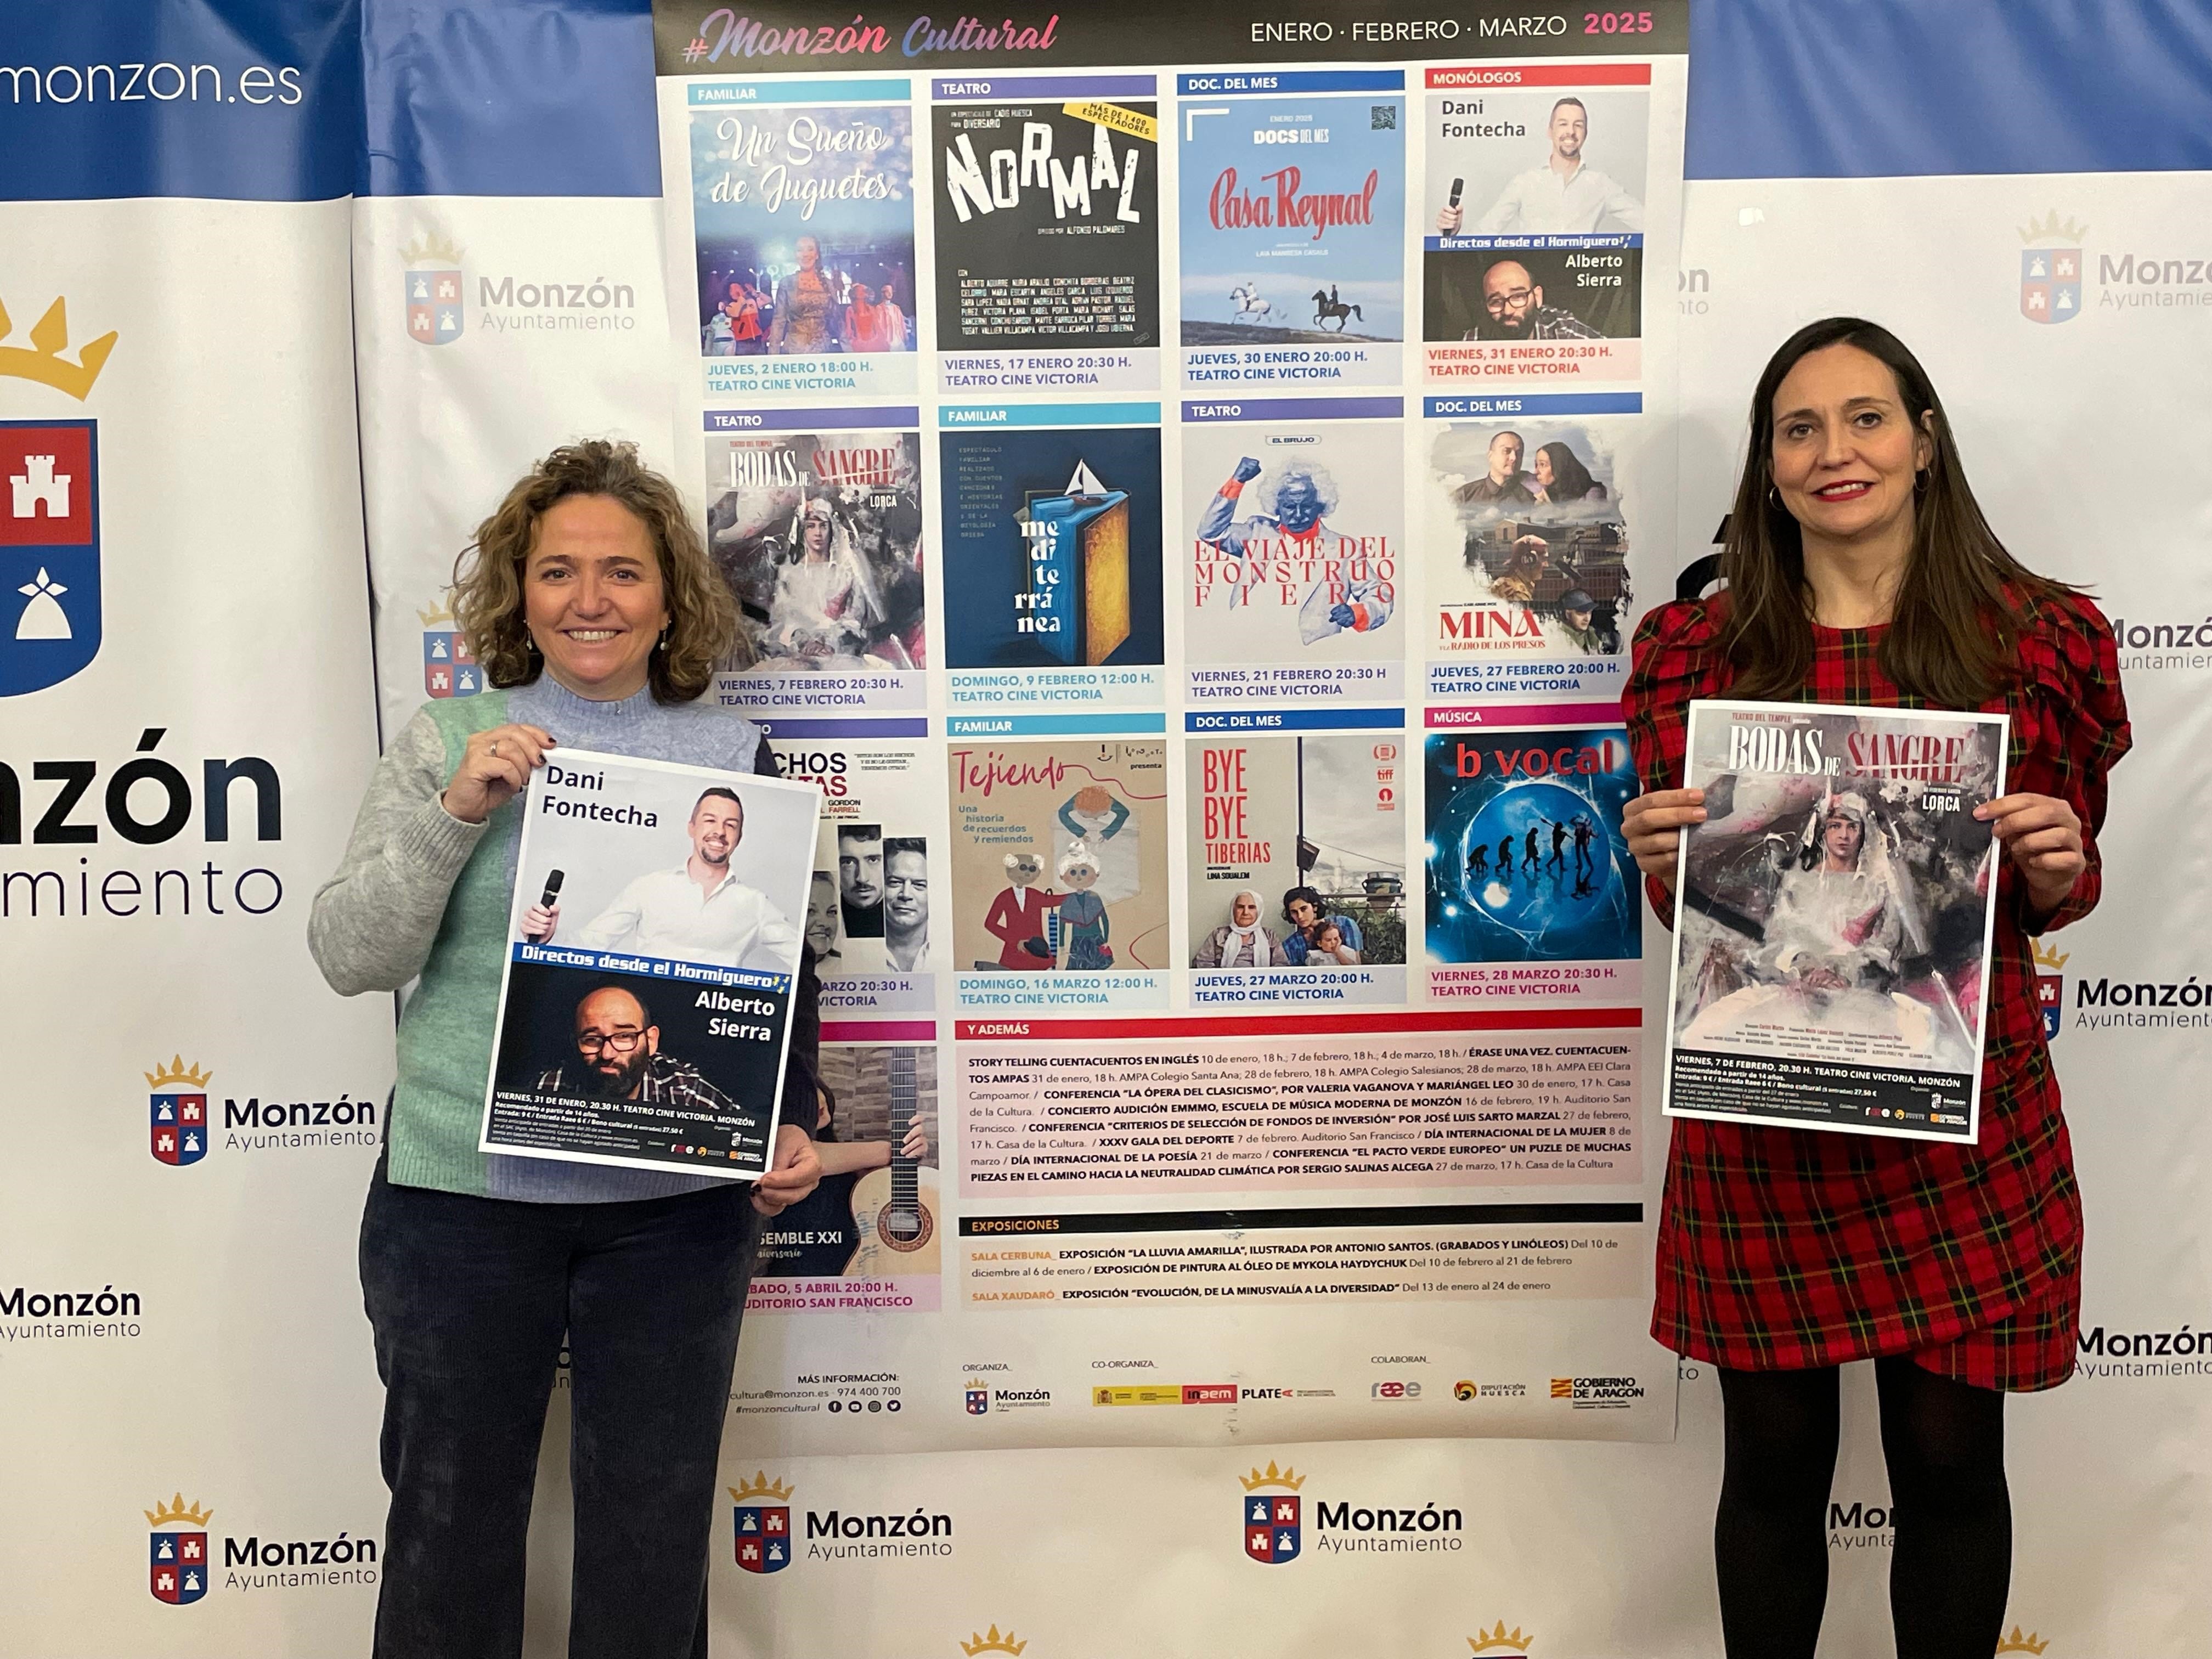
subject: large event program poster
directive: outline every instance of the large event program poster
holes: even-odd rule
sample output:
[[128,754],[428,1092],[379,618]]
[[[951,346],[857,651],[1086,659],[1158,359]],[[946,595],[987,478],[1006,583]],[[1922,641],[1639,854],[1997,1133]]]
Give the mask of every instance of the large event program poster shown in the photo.
[[1972,1143],[1976,1139],[1999,854],[1990,826],[1973,811],[2004,790],[2006,716],[1738,702],[1692,703],[1685,786],[1705,791],[1707,819],[1685,830],[1677,899],[1665,1111],[1668,1115]]
[[820,792],[808,783],[562,748],[520,796],[524,818],[480,1152],[754,1180],[770,1166],[788,1044]]
[[[985,18],[840,13],[770,0],[739,9],[663,3],[655,12],[680,433],[705,433],[702,509],[766,660],[716,689],[763,720],[784,767],[826,796],[804,921],[823,959],[824,1190],[770,1228],[732,1409],[760,1455],[1468,1435],[1659,1439],[1671,1432],[1675,1364],[1646,1334],[1656,1162],[1647,1146],[1638,886],[1619,831],[1633,779],[1616,702],[1638,609],[1669,590],[1674,306],[1646,277],[1675,266],[1687,9],[1573,14],[1555,37],[1497,3],[1345,17],[1299,0],[1268,21],[1164,0]],[[841,311],[792,274],[808,225]]]

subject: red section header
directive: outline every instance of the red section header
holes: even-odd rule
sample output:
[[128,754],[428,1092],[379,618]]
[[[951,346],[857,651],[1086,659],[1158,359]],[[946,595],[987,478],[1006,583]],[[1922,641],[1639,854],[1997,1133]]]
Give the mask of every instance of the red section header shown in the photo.
[[825,1021],[821,1027],[820,1041],[832,1043],[902,1043],[933,1042],[937,1040],[936,1022],[933,1019],[896,1021]]
[[1528,87],[1620,85],[1649,85],[1650,81],[1650,64],[1594,64],[1479,65],[1428,69],[1425,85],[1431,89],[1478,89]]
[[1104,1038],[1270,1037],[1286,1036],[1376,1036],[1395,1033],[1532,1030],[1587,1030],[1635,1028],[1641,1024],[1641,1009],[1577,1009],[1382,1014],[1354,1013],[1287,1016],[1162,1017],[1122,1019],[1071,1020],[988,1019],[956,1021],[957,1041],[1029,1040],[1073,1041]]

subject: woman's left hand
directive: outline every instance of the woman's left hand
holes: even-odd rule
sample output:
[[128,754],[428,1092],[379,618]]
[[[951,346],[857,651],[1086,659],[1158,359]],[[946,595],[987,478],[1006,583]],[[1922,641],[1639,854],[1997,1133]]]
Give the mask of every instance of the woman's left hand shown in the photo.
[[751,1203],[762,1214],[771,1216],[811,1194],[821,1179],[822,1170],[812,1139],[798,1127],[788,1123],[779,1126],[772,1167],[755,1183]]
[[1995,835],[2008,853],[2027,885],[2031,908],[2039,914],[2054,911],[2067,897],[2087,866],[2080,819],[2071,806],[2063,799],[2041,794],[2016,793],[1997,798],[1975,809],[1974,817],[1990,823]]

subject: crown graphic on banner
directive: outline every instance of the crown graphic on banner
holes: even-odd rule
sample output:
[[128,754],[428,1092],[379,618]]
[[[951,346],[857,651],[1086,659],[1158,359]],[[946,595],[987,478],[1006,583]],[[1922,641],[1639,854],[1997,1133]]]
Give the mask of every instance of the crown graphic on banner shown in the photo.
[[1238,1477],[1244,1490],[1249,1492],[1266,1486],[1278,1486],[1295,1492],[1303,1486],[1304,1477],[1297,1475],[1292,1467],[1285,1467],[1279,1470],[1273,1460],[1263,1472],[1255,1468],[1249,1477]]
[[780,1479],[772,1480],[763,1472],[758,1472],[738,1486],[727,1489],[734,1500],[740,1503],[757,1498],[770,1497],[781,1502],[787,1501],[795,1491],[795,1486],[785,1486]]
[[2026,225],[2020,228],[2019,234],[2024,244],[2041,240],[2056,240],[2067,246],[2078,246],[2087,234],[2087,227],[2067,217],[2063,221],[2057,210],[2054,209],[2040,222],[2032,216]]
[[1995,1650],[1995,1654],[2022,1653],[2041,1656],[2050,1645],[2048,1642],[2039,1639],[2036,1633],[2031,1632],[2023,1636],[2020,1626],[2016,1625],[2010,1635],[1999,1642]]
[[212,1073],[200,1070],[196,1061],[188,1064],[179,1054],[154,1072],[143,1073],[149,1085],[156,1090],[175,1083],[188,1083],[196,1087],[203,1087],[211,1079]]
[[2034,962],[2039,968],[2055,972],[2063,969],[2071,954],[2045,945],[2039,938],[2031,942]]
[[408,265],[428,264],[458,265],[462,259],[464,249],[439,234],[433,233],[425,236],[419,236],[401,249],[403,259]]
[[187,1505],[179,1492],[165,1504],[159,1504],[156,1509],[143,1511],[150,1526],[158,1527],[178,1521],[187,1521],[203,1528],[212,1517],[213,1510],[202,1509],[196,1502]]
[[965,1654],[972,1656],[988,1652],[1001,1652],[1012,1655],[1021,1655],[1027,1644],[1026,1641],[1018,1641],[1011,1628],[1002,1635],[994,1623],[986,1634],[971,1634],[971,1638],[959,1644]]
[[440,604],[428,610],[417,609],[417,615],[424,627],[428,628],[451,622],[454,619],[454,613],[448,604]]
[[1494,1631],[1485,1631],[1479,1625],[1476,1635],[1468,1638],[1474,1653],[1508,1652],[1526,1654],[1535,1638],[1522,1632],[1517,1626],[1509,1633],[1504,1622],[1501,1618]]
[[[0,377],[21,378],[47,385],[82,402],[92,389],[119,336],[115,330],[81,348],[76,363],[70,362],[60,355],[68,346],[69,337],[64,298],[58,296],[28,333],[29,347],[0,345]],[[9,337],[13,325],[3,304],[0,304],[0,341]]]

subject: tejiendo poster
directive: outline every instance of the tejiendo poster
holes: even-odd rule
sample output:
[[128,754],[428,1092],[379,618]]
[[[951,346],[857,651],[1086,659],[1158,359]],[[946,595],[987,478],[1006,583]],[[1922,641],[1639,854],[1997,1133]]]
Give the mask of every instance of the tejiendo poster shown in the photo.
[[738,433],[710,433],[706,441],[707,532],[710,553],[737,599],[754,659],[749,674],[725,688],[748,706],[787,712],[819,702],[774,677],[809,676],[816,690],[851,693],[839,701],[881,708],[922,706],[927,653],[920,438],[917,432],[842,423],[877,421],[895,411],[770,410],[750,416]]
[[[1049,1002],[1115,1000],[1114,993],[1154,989],[1140,981],[1169,965],[1166,748],[1164,740],[969,743],[955,739],[948,758],[952,823],[953,944],[963,975],[1041,975],[1079,983],[1041,994]],[[1095,998],[1079,982],[1093,977],[1104,990]],[[972,988],[963,981],[963,1006]]]
[[1812,705],[1700,701],[1691,705],[1685,785],[1705,790],[1707,818],[1686,831],[1679,874],[1665,1111],[1670,1115],[1968,1142],[1976,1139],[1998,855],[1991,829],[1973,810],[2003,792],[2007,722],[2002,715],[1857,709]]

